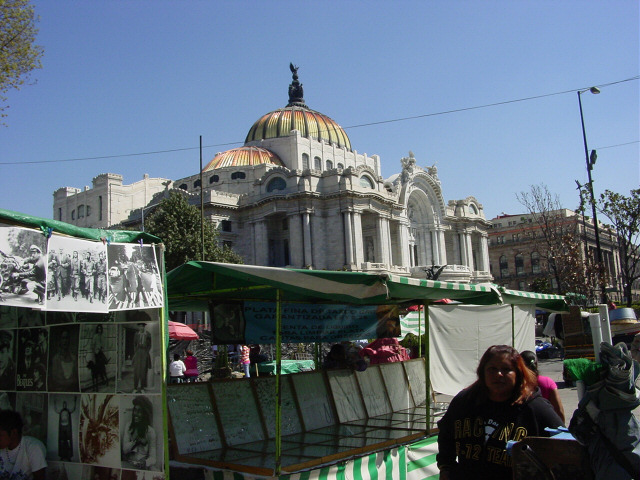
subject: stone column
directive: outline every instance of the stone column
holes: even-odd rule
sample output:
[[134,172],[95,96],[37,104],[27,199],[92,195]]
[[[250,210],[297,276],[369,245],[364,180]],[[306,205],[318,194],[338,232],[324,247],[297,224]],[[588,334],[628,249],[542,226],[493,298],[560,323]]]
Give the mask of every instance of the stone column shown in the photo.
[[312,245],[310,213],[308,211],[302,213],[303,244],[304,246],[304,266],[313,266]]
[[254,223],[254,232],[253,239],[255,256],[254,257],[257,265],[261,265],[265,266],[268,265],[268,243],[266,223],[264,220],[259,220]]
[[480,254],[481,264],[477,269],[483,271],[490,272],[490,264],[488,248],[488,236],[486,233],[481,235],[480,242],[480,246],[481,250]]
[[356,268],[360,270],[364,261],[364,250],[362,229],[361,214],[360,212],[355,212],[355,210],[352,214],[353,220],[353,236],[355,243],[355,260]]
[[289,224],[289,237],[290,259],[291,265],[296,268],[304,268],[304,247],[303,249],[304,242],[302,230],[302,215],[297,213],[288,216]]
[[402,266],[410,267],[414,265],[412,261],[413,256],[412,249],[409,243],[409,233],[408,229],[409,227],[407,224],[400,222],[398,226],[399,230],[399,246],[401,258],[401,262]]
[[472,271],[476,270],[476,266],[474,265],[473,250],[471,235],[467,233],[464,234],[465,243],[465,247],[467,258],[467,264],[470,270]]
[[353,213],[348,211],[343,213],[344,230],[345,234],[345,240],[346,264],[350,265],[354,263],[353,240],[353,227],[352,223],[353,219]]
[[438,245],[439,243],[437,262],[438,265],[443,265],[447,264],[446,244],[444,231],[441,228],[437,230]]
[[389,236],[388,219],[378,216],[377,221],[378,239],[378,243],[380,251],[376,256],[376,263],[382,263],[388,265],[392,264],[391,263],[389,247]]

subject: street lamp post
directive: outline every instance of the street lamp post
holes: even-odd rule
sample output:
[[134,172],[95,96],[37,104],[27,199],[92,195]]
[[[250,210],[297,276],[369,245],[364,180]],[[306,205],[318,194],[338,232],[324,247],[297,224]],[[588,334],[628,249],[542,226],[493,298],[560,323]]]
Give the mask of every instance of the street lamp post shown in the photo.
[[145,210],[157,207],[157,204],[153,204],[145,207],[142,207],[141,212],[141,231],[144,232],[144,221],[145,219],[144,214]]
[[592,177],[591,172],[596,161],[597,157],[596,151],[592,150],[590,155],[588,149],[584,121],[582,104],[581,99],[581,94],[588,91],[593,94],[599,94],[600,90],[596,87],[577,91],[578,96],[581,122],[583,137],[588,177],[588,187],[590,198],[594,227],[596,246],[596,260],[598,267],[598,272],[599,278],[601,302],[607,304],[607,297],[605,281],[605,270],[604,266],[600,240],[600,235],[598,222]]

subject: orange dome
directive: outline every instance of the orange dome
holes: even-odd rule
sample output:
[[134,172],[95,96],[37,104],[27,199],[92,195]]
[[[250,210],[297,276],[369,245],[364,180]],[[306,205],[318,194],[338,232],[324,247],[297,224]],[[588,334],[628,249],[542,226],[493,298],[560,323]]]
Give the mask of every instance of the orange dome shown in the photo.
[[205,172],[220,168],[236,166],[253,166],[263,164],[271,164],[279,166],[285,166],[280,158],[272,152],[263,148],[248,146],[245,146],[219,153],[203,168],[203,172]]

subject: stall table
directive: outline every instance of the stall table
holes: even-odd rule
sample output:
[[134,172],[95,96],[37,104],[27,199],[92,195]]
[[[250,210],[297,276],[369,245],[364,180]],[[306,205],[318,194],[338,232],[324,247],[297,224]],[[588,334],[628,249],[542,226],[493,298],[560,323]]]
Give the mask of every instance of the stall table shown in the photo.
[[[315,368],[315,362],[312,360],[281,360],[281,374],[288,374],[314,370]],[[268,362],[263,362],[256,364],[260,374],[269,374],[276,375],[276,361],[270,361]]]

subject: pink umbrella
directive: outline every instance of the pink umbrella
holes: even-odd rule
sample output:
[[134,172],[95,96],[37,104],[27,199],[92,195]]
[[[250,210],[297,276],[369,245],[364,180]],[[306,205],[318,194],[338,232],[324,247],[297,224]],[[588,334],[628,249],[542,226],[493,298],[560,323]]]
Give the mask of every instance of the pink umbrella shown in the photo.
[[169,336],[171,339],[182,340],[195,340],[200,339],[198,335],[193,329],[186,325],[178,322],[170,321],[168,322],[169,332]]

